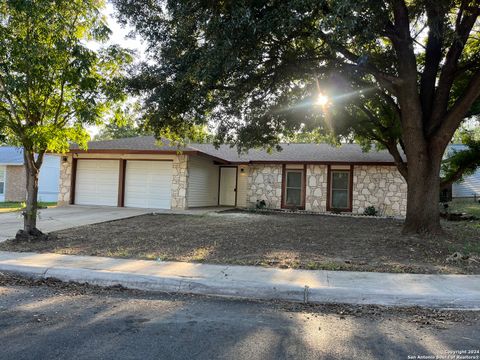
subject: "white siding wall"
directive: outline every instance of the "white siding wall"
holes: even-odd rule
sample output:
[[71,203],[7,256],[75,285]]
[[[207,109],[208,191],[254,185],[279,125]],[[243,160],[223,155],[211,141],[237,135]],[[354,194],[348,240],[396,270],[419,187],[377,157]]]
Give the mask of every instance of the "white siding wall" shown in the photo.
[[188,176],[187,203],[188,207],[217,206],[218,204],[218,191],[219,169],[218,165],[214,165],[212,160],[203,158],[196,156],[190,156],[188,163]]
[[39,184],[38,201],[53,202],[57,201],[58,197],[59,189],[60,165],[60,156],[52,155],[48,155],[44,157],[44,162],[42,165],[39,176]]
[[452,195],[454,198],[459,197],[473,197],[475,193],[478,198],[480,195],[480,170],[477,170],[473,175],[465,177],[464,181],[452,184]]
[[[249,172],[248,166],[239,166],[238,170],[237,191],[237,207],[247,207],[247,195],[248,175],[248,170]],[[241,169],[245,169],[242,173]]]

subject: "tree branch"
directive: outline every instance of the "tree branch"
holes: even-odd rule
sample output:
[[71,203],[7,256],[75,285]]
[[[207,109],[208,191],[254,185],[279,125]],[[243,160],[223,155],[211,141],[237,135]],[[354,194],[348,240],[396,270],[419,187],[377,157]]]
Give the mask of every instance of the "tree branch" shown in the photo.
[[435,92],[435,87],[438,69],[442,58],[442,49],[444,38],[444,25],[446,10],[441,7],[441,2],[430,1],[426,3],[427,21],[429,29],[427,44],[425,54],[425,63],[424,70],[421,76],[420,85],[420,97],[422,105],[424,120],[429,119],[431,115],[433,104],[433,100]]
[[394,76],[385,73],[381,71],[376,67],[372,64],[367,62],[363,64],[358,64],[360,57],[352,52],[344,46],[332,40],[324,33],[320,31],[320,38],[334,50],[338,52],[348,60],[351,61],[351,64],[343,63],[346,65],[354,66],[358,69],[370,74],[373,75],[380,85],[385,89],[394,95],[396,94],[396,87],[398,83],[398,79]]
[[439,143],[446,146],[452,137],[455,131],[459,126],[462,120],[463,120],[473,104],[480,96],[480,71],[478,71],[471,79],[462,97],[458,99],[445,116],[444,119],[432,135],[432,137],[436,138]]
[[[456,38],[447,53],[444,66],[442,68],[438,84],[433,103],[433,108],[430,123],[427,129],[427,136],[431,135],[443,120],[448,108],[448,101],[453,83],[455,78],[459,60],[472,29],[480,12],[480,6],[478,0],[474,0],[476,4],[466,9],[468,2],[463,0],[457,15],[455,34]],[[465,15],[466,10],[469,14]]]

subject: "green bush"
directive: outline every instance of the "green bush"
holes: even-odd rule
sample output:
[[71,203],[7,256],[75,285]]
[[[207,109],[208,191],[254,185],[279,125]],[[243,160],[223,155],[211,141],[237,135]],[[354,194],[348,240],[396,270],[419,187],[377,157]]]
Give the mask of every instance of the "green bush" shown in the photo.
[[366,207],[363,214],[367,216],[377,216],[378,214],[378,212],[374,206],[370,206]]
[[266,208],[266,204],[265,200],[257,200],[256,204],[256,208],[259,209],[264,209]]

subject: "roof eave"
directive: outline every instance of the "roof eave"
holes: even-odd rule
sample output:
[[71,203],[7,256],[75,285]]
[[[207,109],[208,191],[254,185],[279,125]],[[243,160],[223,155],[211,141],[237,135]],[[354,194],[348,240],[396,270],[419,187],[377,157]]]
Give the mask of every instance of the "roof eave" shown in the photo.
[[92,149],[88,150],[76,149],[70,149],[69,154],[179,154],[196,155],[199,151],[185,150],[144,150],[122,149]]
[[346,165],[350,164],[357,165],[368,165],[391,166],[397,166],[393,161],[319,161],[285,160],[252,160],[250,161],[235,161],[229,162],[233,165],[266,164],[300,164],[323,165]]

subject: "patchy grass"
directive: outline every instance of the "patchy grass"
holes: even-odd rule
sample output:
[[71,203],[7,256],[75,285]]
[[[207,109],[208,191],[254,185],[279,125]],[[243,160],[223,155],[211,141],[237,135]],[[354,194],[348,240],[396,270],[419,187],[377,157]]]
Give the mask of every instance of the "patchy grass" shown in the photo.
[[473,198],[471,199],[456,199],[452,200],[449,204],[449,211],[452,212],[464,213],[480,218],[480,203],[478,199],[475,202]]
[[[0,213],[3,212],[8,212],[19,211],[25,208],[26,205],[25,202],[0,202]],[[57,205],[57,202],[39,202],[38,204],[39,208],[43,208],[54,207]]]
[[33,243],[9,241],[0,244],[0,250],[46,252],[171,261],[183,261],[228,264],[269,266],[284,268],[421,273],[471,273],[480,274],[480,262],[447,263],[446,258],[457,250],[469,256],[478,254],[480,241],[480,221],[464,222],[443,222],[447,236],[432,238],[407,237],[401,235],[402,222],[390,219],[289,214],[265,214],[242,212],[225,212],[206,216],[162,214],[148,215],[74,228],[53,233],[54,240]]
[[[465,255],[474,256],[480,256],[480,235],[476,236],[474,234],[480,234],[480,221],[471,221],[449,222],[444,226],[448,229],[453,228],[459,238],[463,238],[465,240],[460,244],[451,245],[451,251],[454,252],[458,251]],[[480,219],[480,203],[472,198],[473,199],[454,199],[449,204],[449,211],[453,213],[463,213]]]

